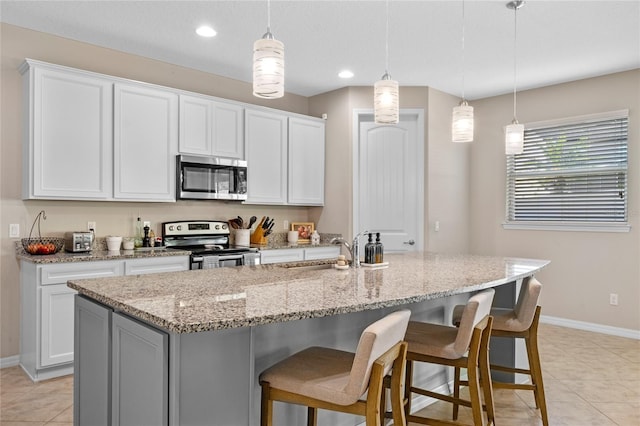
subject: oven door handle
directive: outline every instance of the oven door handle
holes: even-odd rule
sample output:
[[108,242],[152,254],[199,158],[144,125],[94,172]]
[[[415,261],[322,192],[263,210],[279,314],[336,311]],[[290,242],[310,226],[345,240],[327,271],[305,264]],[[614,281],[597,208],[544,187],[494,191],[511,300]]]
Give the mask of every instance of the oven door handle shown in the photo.
[[228,255],[222,255],[218,256],[218,259],[221,261],[234,260],[239,260],[243,259],[243,254],[230,254]]

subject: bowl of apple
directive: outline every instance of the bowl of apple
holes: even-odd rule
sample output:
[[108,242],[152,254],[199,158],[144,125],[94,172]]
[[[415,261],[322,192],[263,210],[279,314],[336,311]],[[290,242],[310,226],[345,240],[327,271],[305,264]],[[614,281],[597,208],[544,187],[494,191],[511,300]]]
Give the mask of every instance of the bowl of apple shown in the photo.
[[41,237],[37,238],[22,238],[22,245],[26,252],[33,255],[45,255],[54,254],[61,250],[65,242],[64,238],[56,237]]

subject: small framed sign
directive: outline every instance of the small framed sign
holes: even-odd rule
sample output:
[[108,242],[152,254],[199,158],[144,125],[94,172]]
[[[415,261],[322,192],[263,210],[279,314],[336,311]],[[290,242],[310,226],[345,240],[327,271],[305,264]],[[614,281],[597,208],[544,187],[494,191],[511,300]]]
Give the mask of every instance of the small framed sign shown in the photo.
[[314,231],[314,222],[292,222],[290,225],[292,230],[298,231],[298,242],[310,242],[311,235]]

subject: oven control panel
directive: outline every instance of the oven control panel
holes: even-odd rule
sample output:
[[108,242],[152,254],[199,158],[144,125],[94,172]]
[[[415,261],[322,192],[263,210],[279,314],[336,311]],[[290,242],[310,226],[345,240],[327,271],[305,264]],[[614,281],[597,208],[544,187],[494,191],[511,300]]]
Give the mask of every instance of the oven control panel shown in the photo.
[[179,221],[177,222],[171,222],[163,223],[163,237],[170,236],[192,236],[215,235],[229,235],[230,233],[228,223],[221,221]]

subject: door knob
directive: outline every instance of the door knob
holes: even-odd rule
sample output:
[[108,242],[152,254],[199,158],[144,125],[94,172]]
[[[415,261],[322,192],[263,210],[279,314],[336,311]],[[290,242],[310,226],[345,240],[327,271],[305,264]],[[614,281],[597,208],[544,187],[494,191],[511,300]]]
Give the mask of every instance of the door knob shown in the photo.
[[403,242],[403,244],[414,245],[415,243],[415,242],[412,238],[411,240]]

